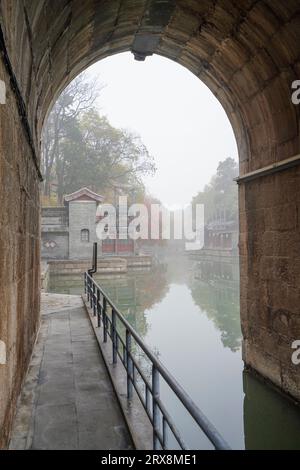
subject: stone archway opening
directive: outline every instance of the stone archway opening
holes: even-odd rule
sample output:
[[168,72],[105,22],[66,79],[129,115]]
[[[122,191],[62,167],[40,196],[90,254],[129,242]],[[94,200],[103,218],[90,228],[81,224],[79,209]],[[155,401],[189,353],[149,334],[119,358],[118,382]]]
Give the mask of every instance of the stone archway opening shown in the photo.
[[188,68],[210,88],[224,107],[234,130],[239,150],[240,166],[240,246],[241,268],[241,315],[246,363],[295,398],[300,399],[299,371],[291,361],[291,344],[299,335],[299,262],[299,205],[299,108],[291,101],[291,84],[299,78],[300,8],[298,0],[279,1],[269,0],[253,1],[220,0],[198,2],[194,0],[143,0],[59,1],[16,1],[6,0],[1,3],[1,31],[0,40],[2,55],[0,70],[7,89],[7,105],[1,106],[1,133],[2,137],[1,176],[3,219],[4,230],[1,242],[4,254],[0,272],[4,314],[0,321],[2,335],[9,355],[10,367],[1,368],[3,405],[0,416],[2,425],[1,443],[7,440],[13,410],[35,338],[39,320],[39,159],[41,130],[48,111],[62,89],[80,72],[96,61],[113,54],[130,50],[139,61],[152,54],[165,56]]
[[[167,161],[170,169],[173,161],[178,168],[184,168],[186,178],[182,179],[182,171],[178,170],[177,174],[172,173],[172,180],[167,185],[169,174],[164,167],[164,178],[157,172],[154,179],[160,182],[148,190],[168,207],[180,207],[190,203],[195,196],[209,183],[220,162],[228,158],[238,161],[237,145],[232,127],[222,106],[205,84],[178,63],[157,55],[147,59],[146,65],[135,62],[132,54],[128,52],[115,55],[99,61],[77,76],[64,90],[67,95],[64,99],[64,92],[59,96],[63,98],[59,106],[64,106],[64,100],[72,111],[72,100],[74,95],[81,95],[77,92],[76,78],[83,87],[99,88],[99,105],[92,96],[91,106],[118,128],[144,134],[150,145],[148,149],[151,156],[158,152],[160,161]],[[205,175],[201,177],[202,169],[199,165],[200,156],[205,158],[208,168]],[[64,190],[64,194],[69,194],[76,189],[69,184]],[[192,188],[187,191],[185,180],[191,177]],[[98,188],[90,186],[94,191],[104,194],[100,182]],[[118,72],[122,67],[127,67],[121,80]],[[236,165],[230,181],[238,176],[238,169]],[[187,195],[179,194],[181,185],[185,188]],[[86,113],[87,106],[85,102],[82,112],[78,111],[78,115]],[[158,191],[165,186],[165,199]],[[81,186],[93,185],[93,182],[81,182]],[[167,194],[170,185],[173,190],[172,197]],[[188,145],[187,137],[192,134],[192,143]],[[214,218],[225,218],[219,211]],[[43,175],[47,173],[44,167],[46,164],[42,160]],[[145,124],[139,128],[141,119]],[[177,126],[175,131],[171,129],[173,125]],[[76,110],[81,108],[76,102]],[[153,173],[147,181],[151,182]],[[178,143],[172,145],[172,140]],[[160,145],[163,150],[157,150]],[[57,202],[62,205],[62,199]],[[46,118],[45,124],[50,121]],[[55,181],[54,188],[58,187]],[[218,135],[217,139],[211,138]],[[43,192],[46,198],[47,193]]]

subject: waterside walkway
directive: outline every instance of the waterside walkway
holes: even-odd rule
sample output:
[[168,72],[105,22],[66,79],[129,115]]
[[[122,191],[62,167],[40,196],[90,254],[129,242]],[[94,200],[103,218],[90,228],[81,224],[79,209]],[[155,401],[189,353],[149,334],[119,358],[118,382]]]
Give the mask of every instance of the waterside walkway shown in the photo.
[[93,330],[85,312],[81,297],[51,294],[42,294],[42,319],[40,331],[19,403],[10,445],[10,449],[58,450],[69,449],[95,450],[100,449],[106,450],[131,449],[133,445],[101,355]]

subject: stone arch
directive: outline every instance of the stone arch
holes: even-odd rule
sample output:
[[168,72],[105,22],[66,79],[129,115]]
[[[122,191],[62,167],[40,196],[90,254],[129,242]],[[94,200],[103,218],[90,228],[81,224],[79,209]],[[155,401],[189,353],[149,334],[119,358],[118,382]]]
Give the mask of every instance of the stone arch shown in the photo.
[[[300,108],[291,103],[291,84],[300,76],[300,0],[111,0],[2,0],[0,7],[0,45],[2,56],[0,71],[7,86],[7,106],[0,106],[2,147],[0,180],[3,196],[2,221],[9,232],[10,247],[0,268],[0,278],[6,279],[0,286],[4,314],[0,322],[9,351],[16,351],[8,373],[4,372],[3,408],[0,412],[0,445],[7,440],[12,411],[5,404],[15,402],[22,379],[22,372],[26,367],[38,326],[39,242],[38,172],[41,128],[48,111],[62,89],[77,75],[94,62],[113,54],[131,50],[139,61],[154,53],[167,57],[186,67],[202,80],[218,98],[228,115],[235,133],[239,149],[241,178],[240,198],[241,310],[246,362],[293,396],[300,398],[299,372],[291,365],[290,343],[299,332],[299,265],[295,266],[295,259],[300,259],[299,226],[299,159],[295,158],[276,169],[259,174],[260,178],[248,173],[282,162],[300,153],[299,122]],[[12,323],[17,311],[18,326]],[[17,377],[13,385],[12,377]]]
[[37,144],[40,136],[41,125],[50,106],[66,84],[87,67],[96,61],[113,54],[130,50],[140,59],[155,53],[169,58],[188,68],[205,83],[217,97],[225,109],[233,126],[238,143],[242,172],[250,171],[298,153],[299,142],[298,133],[299,109],[291,105],[291,82],[296,79],[299,68],[299,41],[300,31],[299,1],[289,0],[283,5],[279,0],[246,1],[224,0],[198,2],[194,0],[108,0],[80,2],[76,0],[50,1],[6,1],[1,5],[5,42],[28,112],[29,122]]

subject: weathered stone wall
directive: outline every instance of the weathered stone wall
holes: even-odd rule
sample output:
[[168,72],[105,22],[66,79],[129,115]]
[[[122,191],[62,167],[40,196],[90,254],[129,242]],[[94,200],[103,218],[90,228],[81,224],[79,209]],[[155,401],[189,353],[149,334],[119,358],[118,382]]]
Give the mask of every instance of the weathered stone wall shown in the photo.
[[68,259],[69,255],[69,232],[68,211],[68,207],[42,207],[41,228],[41,255],[42,259]]
[[45,260],[58,259],[68,259],[69,255],[69,235],[68,231],[62,232],[58,232],[55,231],[51,232],[42,232],[41,245],[41,258]]
[[248,364],[288,393],[300,400],[300,366],[292,363],[292,342],[300,338],[300,238],[299,225],[300,203],[300,168],[298,167],[251,182],[242,188],[240,219],[241,301],[242,326],[244,339],[244,358]]
[[[291,82],[300,78],[300,0],[117,0],[59,0],[0,0],[0,21],[8,54],[24,106],[20,106],[22,123],[11,93],[9,106],[1,107],[1,189],[2,261],[0,269],[3,304],[1,319],[2,334],[7,340],[11,359],[9,365],[1,369],[1,397],[0,426],[3,421],[1,443],[5,441],[13,406],[7,407],[11,396],[16,397],[38,323],[37,311],[38,303],[36,288],[39,280],[36,256],[38,216],[37,207],[38,195],[34,161],[28,143],[39,154],[41,129],[51,105],[65,85],[81,71],[97,60],[122,51],[132,50],[139,59],[151,53],[161,54],[188,68],[208,85],[223,105],[233,126],[239,149],[241,175],[300,153],[299,125],[300,109],[291,103]],[[299,272],[295,267],[299,261],[299,225],[298,170],[294,169],[240,185],[241,230],[242,323],[245,340],[245,361],[299,399],[300,374],[291,367],[289,345],[298,331],[300,321],[299,302]],[[4,79],[9,81],[1,64]]]
[[0,259],[0,340],[6,344],[6,364],[0,366],[0,448],[6,447],[16,403],[24,376],[26,372],[39,324],[39,289],[40,285],[39,262],[40,253],[39,228],[39,188],[37,175],[17,109],[15,96],[10,87],[10,80],[0,58],[0,78],[6,83],[7,91],[7,105],[0,105]]

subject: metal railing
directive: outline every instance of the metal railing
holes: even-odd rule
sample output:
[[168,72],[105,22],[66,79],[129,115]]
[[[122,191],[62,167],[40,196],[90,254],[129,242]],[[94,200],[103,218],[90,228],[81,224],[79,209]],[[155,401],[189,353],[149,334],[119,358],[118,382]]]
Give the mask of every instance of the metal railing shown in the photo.
[[[87,271],[84,275],[86,297],[94,316],[97,317],[97,326],[103,328],[103,340],[106,344],[109,336],[111,338],[113,363],[117,364],[119,358],[127,373],[127,398],[132,400],[134,388],[153,427],[153,450],[168,449],[168,429],[171,431],[180,448],[184,450],[188,448],[168,411],[161,400],[160,391],[160,378],[161,376],[209,440],[217,450],[228,450],[229,446],[176,380],[156,357],[120,312],[104,291],[95,281]],[[132,344],[133,339],[151,364],[151,381],[147,376],[141,365],[134,355]],[[116,327],[119,321],[121,328]],[[141,381],[145,386],[140,386]]]

